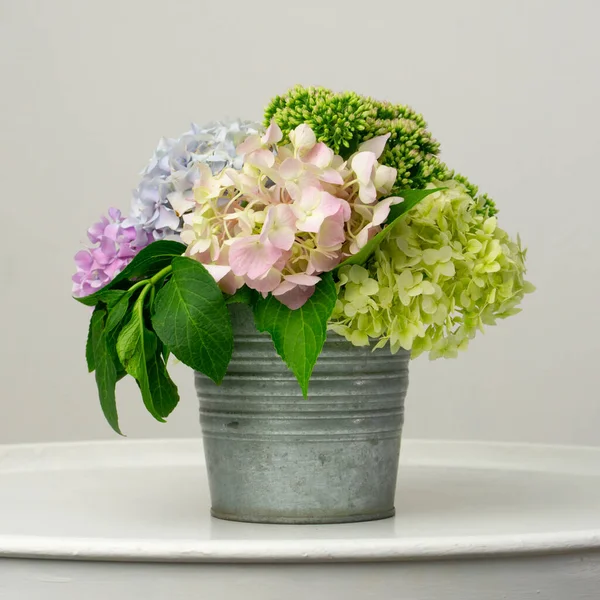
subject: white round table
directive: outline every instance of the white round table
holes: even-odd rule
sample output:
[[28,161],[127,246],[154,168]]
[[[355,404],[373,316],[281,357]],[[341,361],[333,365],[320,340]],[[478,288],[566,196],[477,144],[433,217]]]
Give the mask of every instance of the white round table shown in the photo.
[[0,600],[118,600],[279,599],[476,600],[536,599],[543,600],[592,600],[600,598],[600,449],[592,448],[450,442],[405,442],[402,451],[395,518],[371,523],[315,526],[252,525],[212,519],[200,440],[122,441],[114,442],[0,446]]

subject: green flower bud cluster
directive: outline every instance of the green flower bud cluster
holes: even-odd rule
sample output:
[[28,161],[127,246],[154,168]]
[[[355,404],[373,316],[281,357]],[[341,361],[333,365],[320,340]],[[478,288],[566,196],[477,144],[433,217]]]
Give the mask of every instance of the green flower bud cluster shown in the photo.
[[[382,102],[350,92],[337,93],[325,88],[296,86],[283,95],[275,97],[265,110],[265,127],[274,118],[286,138],[292,130],[302,123],[308,124],[316,134],[317,140],[323,142],[346,159],[356,151],[360,143],[379,135],[391,134],[380,162],[397,170],[396,183],[391,193],[398,194],[404,189],[421,189],[434,180],[451,179],[455,176],[439,158],[439,143],[432,137],[422,116],[407,106]],[[496,210],[492,201],[485,195],[481,207],[488,216],[495,214]],[[478,189],[460,176],[456,176],[457,180],[466,184],[474,197]]]
[[283,95],[275,97],[265,110],[265,121],[266,127],[274,118],[284,134],[284,139],[288,138],[290,132],[303,123],[308,124],[315,133],[317,140],[323,142],[337,154],[347,157],[355,151],[361,141],[373,136],[373,123],[377,117],[376,102],[352,92],[335,93],[327,88],[296,86]]
[[478,210],[482,200],[473,198],[465,185],[455,180],[434,181],[427,187],[446,187],[421,201],[390,233],[366,267],[354,265],[340,268],[338,282],[338,300],[329,325],[330,330],[344,336],[355,345],[369,345],[372,340],[377,340],[375,347],[384,347],[388,342],[394,353],[401,348],[412,351],[413,358],[427,351],[431,359],[442,357],[455,357],[483,327],[520,312],[518,305],[526,292],[533,291],[533,286],[524,280],[525,268],[525,251],[521,250],[520,240],[513,241],[506,232],[498,227],[496,217],[487,215]]

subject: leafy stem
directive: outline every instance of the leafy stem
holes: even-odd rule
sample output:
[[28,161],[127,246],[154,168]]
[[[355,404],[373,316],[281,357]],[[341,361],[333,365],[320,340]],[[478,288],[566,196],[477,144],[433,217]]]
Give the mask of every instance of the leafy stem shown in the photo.
[[156,285],[159,282],[165,277],[172,271],[172,265],[168,265],[148,280],[152,285]]
[[143,322],[143,316],[144,300],[146,295],[153,287],[151,280],[146,280],[146,284],[143,288],[135,304],[134,308],[137,312],[139,317]]
[[[131,293],[137,289],[141,287],[146,288],[150,286],[154,286],[170,273],[172,271],[172,267],[173,266],[169,265],[164,268],[153,276],[154,277],[144,279],[137,282],[130,287],[128,291]],[[143,291],[142,293],[144,296],[146,292]]]

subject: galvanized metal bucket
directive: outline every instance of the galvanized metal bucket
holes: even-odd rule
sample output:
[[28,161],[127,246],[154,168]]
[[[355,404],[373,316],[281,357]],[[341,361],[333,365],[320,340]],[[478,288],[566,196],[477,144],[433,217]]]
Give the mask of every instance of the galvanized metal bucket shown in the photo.
[[225,381],[219,386],[196,372],[196,387],[200,403],[200,414],[211,495],[213,516],[223,519],[250,522],[299,524],[356,522],[386,518],[394,515],[394,501],[408,374],[409,353],[404,351],[392,356],[388,348],[373,351],[369,348],[354,347],[342,337],[330,334],[314,370],[307,399],[303,398],[297,381],[274,350],[270,337],[255,330],[251,309],[243,305],[233,305],[231,309],[235,340],[234,352]]

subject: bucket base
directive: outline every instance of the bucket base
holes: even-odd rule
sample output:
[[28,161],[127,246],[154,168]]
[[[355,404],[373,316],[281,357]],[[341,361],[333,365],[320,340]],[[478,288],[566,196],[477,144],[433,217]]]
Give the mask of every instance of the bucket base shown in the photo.
[[347,515],[348,516],[338,515],[315,517],[294,517],[262,515],[241,515],[225,513],[218,511],[211,507],[211,516],[222,520],[253,523],[274,524],[300,525],[335,524],[372,521],[390,518],[395,515],[395,508],[388,510],[374,513]]

